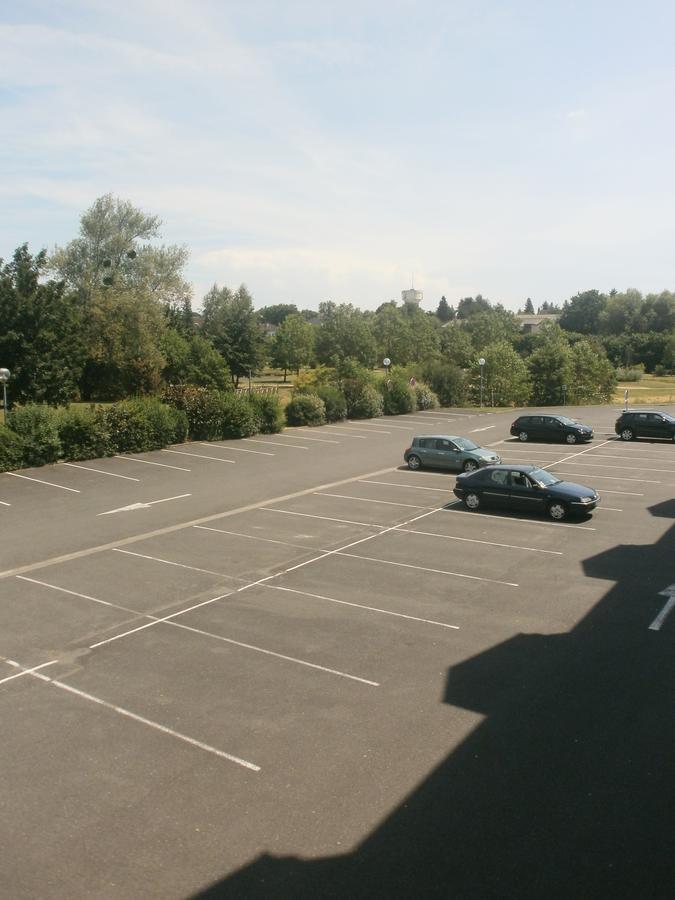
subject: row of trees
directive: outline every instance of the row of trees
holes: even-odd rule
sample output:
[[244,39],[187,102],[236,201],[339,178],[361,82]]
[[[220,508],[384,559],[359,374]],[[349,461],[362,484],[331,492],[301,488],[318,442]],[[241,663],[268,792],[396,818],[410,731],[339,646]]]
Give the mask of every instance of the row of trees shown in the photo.
[[188,255],[185,247],[158,244],[160,221],[108,194],[100,199],[82,216],[79,236],[65,246],[32,255],[24,244],[7,264],[0,261],[0,364],[12,370],[11,395],[16,400],[63,404],[75,399],[98,401],[154,393],[167,384],[191,384],[224,390],[268,364],[287,373],[313,366],[337,367],[351,360],[370,370],[386,357],[416,373],[444,366],[454,384],[460,372],[469,397],[474,396],[479,357],[485,357],[485,386],[495,403],[561,402],[563,384],[570,400],[600,399],[610,395],[615,367],[642,363],[649,372],[675,368],[675,296],[669,292],[644,297],[636,291],[601,293],[591,290],[568,300],[559,310],[545,303],[543,312],[559,312],[559,323],[547,324],[539,334],[523,334],[516,315],[481,296],[462,298],[454,309],[443,297],[435,314],[390,300],[374,311],[362,311],[347,303],[321,302],[317,311],[299,309],[293,304],[279,304],[256,311],[248,289],[213,286],[203,299],[203,315],[194,316],[184,270]]

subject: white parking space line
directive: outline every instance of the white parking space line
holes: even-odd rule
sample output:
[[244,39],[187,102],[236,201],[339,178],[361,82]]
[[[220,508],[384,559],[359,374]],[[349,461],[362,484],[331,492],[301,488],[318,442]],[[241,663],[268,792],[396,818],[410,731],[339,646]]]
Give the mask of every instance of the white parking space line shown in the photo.
[[[643,457],[637,457],[633,465],[635,467],[643,464],[643,462],[655,461],[664,462],[663,457],[651,457],[647,458]],[[625,455],[594,454],[594,458],[599,458],[617,460],[624,460],[628,457]]]
[[420,505],[408,504],[390,501],[378,500],[367,498],[356,497],[345,495],[341,495],[324,492],[313,492],[317,495],[363,502],[397,506],[418,509],[431,509],[433,508]]
[[256,535],[251,535],[234,531],[230,531],[207,526],[200,526],[198,525],[193,527],[198,530],[203,530],[227,535],[240,537],[251,540],[276,544],[287,546],[311,552],[323,552],[323,548],[319,548],[311,546],[297,544],[283,540],[266,538]]
[[[24,669],[10,676],[0,679],[0,685],[40,670],[46,667],[56,664],[60,660],[53,660],[34,667]],[[18,666],[20,665],[13,660],[4,658],[2,659],[10,665]]]
[[420,485],[411,484],[393,483],[373,480],[359,479],[358,483],[382,485],[385,486],[391,486],[416,490],[423,490],[432,491],[438,493],[444,493],[446,492],[444,488],[439,486],[438,488],[428,487]]
[[[310,437],[303,432],[296,438],[302,440],[307,440],[313,442],[328,443],[336,445],[340,443],[340,441],[335,440],[328,438],[324,438]],[[292,439],[295,435],[289,435]]]
[[483,517],[491,519],[510,523],[517,522],[536,526],[559,527],[595,531],[596,527],[572,524],[568,523],[552,522],[541,520],[508,516],[508,517],[496,514],[472,512],[461,512],[460,515],[469,515],[472,517]]
[[487,426],[475,429],[472,429],[470,433],[473,433],[482,432],[496,427],[496,425],[489,425],[491,426]]
[[296,594],[364,610],[392,616],[431,625],[438,626],[454,630],[459,630],[459,626],[449,624],[401,613],[338,599],[291,588],[266,583],[260,586],[267,588]]
[[615,512],[622,513],[623,509],[608,507],[603,505],[599,505],[595,511],[596,512]]
[[[589,473],[588,477],[593,479],[598,478],[631,482],[657,484],[662,484],[662,482],[657,480],[642,479],[611,475],[602,475],[595,473]],[[561,471],[557,471],[553,474],[560,475],[564,475],[576,477],[584,477],[584,473],[576,472],[574,473]],[[556,463],[552,463],[550,466],[555,467]]]
[[178,454],[179,455],[184,455],[199,458],[197,459],[202,459],[215,461],[233,464],[236,464],[234,460],[229,460],[225,458],[219,457],[215,457],[183,451],[179,451],[166,449],[162,449],[161,452]]
[[604,488],[602,490],[602,494],[614,494],[630,496],[637,496],[642,497],[645,495],[642,493],[623,491],[608,490]]
[[338,550],[336,555],[373,562],[381,564],[416,570],[436,574],[440,574],[467,579],[507,586],[518,587],[518,584],[467,574],[452,571],[442,570],[384,559],[374,557],[370,557]]
[[80,493],[80,490],[71,488],[53,483],[12,472],[6,472],[4,474],[38,483],[71,492]]
[[[260,444],[276,446],[287,448],[303,450],[307,450],[310,448],[300,445],[280,443],[272,441],[252,439],[241,439],[246,441]],[[282,437],[285,435],[280,435],[278,436]]]
[[230,580],[239,581],[244,580],[225,573],[209,570],[172,561],[118,548],[113,548],[113,552],[116,552],[150,561],[168,565],[202,573],[230,579]]
[[18,575],[17,579],[28,582],[82,599],[84,599],[95,603],[120,610],[138,616],[143,614],[136,610],[124,606],[87,595],[53,584],[44,582],[24,576]]
[[5,507],[10,507],[11,505],[11,503],[3,501],[0,501],[0,505],[7,506]]
[[[384,435],[389,435],[392,433],[388,431],[374,431],[370,428],[362,427],[353,427],[349,429],[350,433],[352,431],[356,432],[358,431],[362,431],[371,436]],[[376,426],[378,429],[386,426]],[[348,420],[347,425],[351,424]]]
[[[416,430],[412,427],[408,427],[400,425],[395,425],[388,423],[385,425],[381,425],[377,423],[372,422],[368,422],[369,428],[379,429],[388,428],[393,428],[399,430],[405,430],[407,431]],[[353,420],[347,420],[349,424],[359,424]],[[381,432],[384,433],[390,433],[388,432]]]
[[335,426],[327,425],[323,427],[332,429],[330,433],[335,433],[341,436],[348,436],[354,439],[368,439],[368,435],[356,434],[353,433],[348,430],[338,430]]
[[228,451],[270,456],[275,456],[276,454],[272,452],[260,451],[252,450],[245,448],[232,447],[232,446],[220,444],[213,442],[208,443],[206,442],[198,442],[200,446],[220,448],[224,449]]
[[[643,467],[629,466],[618,466],[613,464],[599,463],[591,463],[584,460],[577,463],[575,462],[571,462],[568,458],[567,462],[571,464],[587,466],[587,467],[606,468],[628,470],[633,470],[637,468],[641,468]],[[648,468],[649,472],[654,472],[675,474],[675,469],[666,469],[656,468],[650,465],[645,468]]]
[[140,482],[140,479],[134,477],[121,475],[96,468],[67,462],[62,465],[69,467],[80,469],[118,478],[136,482]]
[[448,540],[480,544],[515,550],[534,552],[552,555],[564,555],[561,551],[521,546],[457,536],[436,533],[432,533],[399,527],[394,530],[406,533],[432,537]]
[[204,743],[131,711],[75,688],[63,682],[48,677],[42,673],[32,670],[27,673],[32,676],[76,696],[115,712],[120,715],[150,727],[184,742],[192,746],[205,751],[256,772],[260,772],[260,767],[253,763]]
[[191,472],[191,469],[182,467],[145,460],[140,459],[136,457],[127,456],[116,453],[114,458],[145,464],[187,472]]
[[367,523],[351,520],[346,520],[339,518],[304,513],[300,512],[268,507],[260,507],[261,511],[268,511],[288,515],[311,518],[345,524],[382,529],[388,528],[390,526],[371,523]]
[[[671,594],[668,600],[658,615],[650,625],[648,629],[658,631],[667,617],[675,606],[675,595]],[[659,592],[663,594],[664,592]]]

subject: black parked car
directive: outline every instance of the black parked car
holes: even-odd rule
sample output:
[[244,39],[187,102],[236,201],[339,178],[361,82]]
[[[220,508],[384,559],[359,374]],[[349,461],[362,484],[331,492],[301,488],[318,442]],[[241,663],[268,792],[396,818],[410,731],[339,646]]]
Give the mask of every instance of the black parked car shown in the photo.
[[623,440],[628,441],[639,437],[652,438],[663,438],[675,441],[675,418],[669,414],[657,411],[642,410],[640,411],[624,411],[615,423],[615,431]]
[[485,505],[503,508],[508,510],[538,513],[547,512],[552,519],[560,521],[573,514],[584,514],[594,509],[599,501],[599,496],[593,488],[561,480],[546,470],[530,465],[500,465],[487,467],[471,473],[464,473],[457,476],[454,493],[469,510],[476,510]]
[[531,439],[541,441],[564,441],[570,444],[574,444],[578,442],[590,441],[593,437],[593,431],[592,427],[579,423],[563,415],[544,415],[538,414],[520,416],[511,424],[510,433],[523,441]]

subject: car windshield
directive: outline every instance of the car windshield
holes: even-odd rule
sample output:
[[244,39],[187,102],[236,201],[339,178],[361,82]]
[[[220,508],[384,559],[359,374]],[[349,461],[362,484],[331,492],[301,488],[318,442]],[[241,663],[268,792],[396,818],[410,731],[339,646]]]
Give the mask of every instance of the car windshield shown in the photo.
[[470,451],[478,449],[478,445],[469,439],[465,438],[458,437],[454,439],[454,443],[458,446],[460,450]]
[[568,425],[575,425],[579,424],[578,422],[565,416],[557,416],[558,420],[562,422],[563,424]]
[[549,486],[560,482],[561,480],[546,470],[540,469],[535,469],[529,473],[529,477],[536,482],[543,486]]
[[663,413],[663,415],[666,421],[672,424],[675,424],[675,418],[667,413]]

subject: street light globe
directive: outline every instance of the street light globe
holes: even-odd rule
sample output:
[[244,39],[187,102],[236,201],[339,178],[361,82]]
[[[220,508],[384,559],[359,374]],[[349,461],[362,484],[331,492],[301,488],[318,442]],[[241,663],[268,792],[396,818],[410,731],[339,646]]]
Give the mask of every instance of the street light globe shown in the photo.
[[387,357],[386,356],[383,360],[383,364],[386,368],[387,367],[391,365],[391,360]]
[[478,361],[480,366],[484,366],[486,362],[486,360],[485,359],[481,357]]
[[8,382],[11,372],[6,368],[0,368],[0,383],[4,383]]

